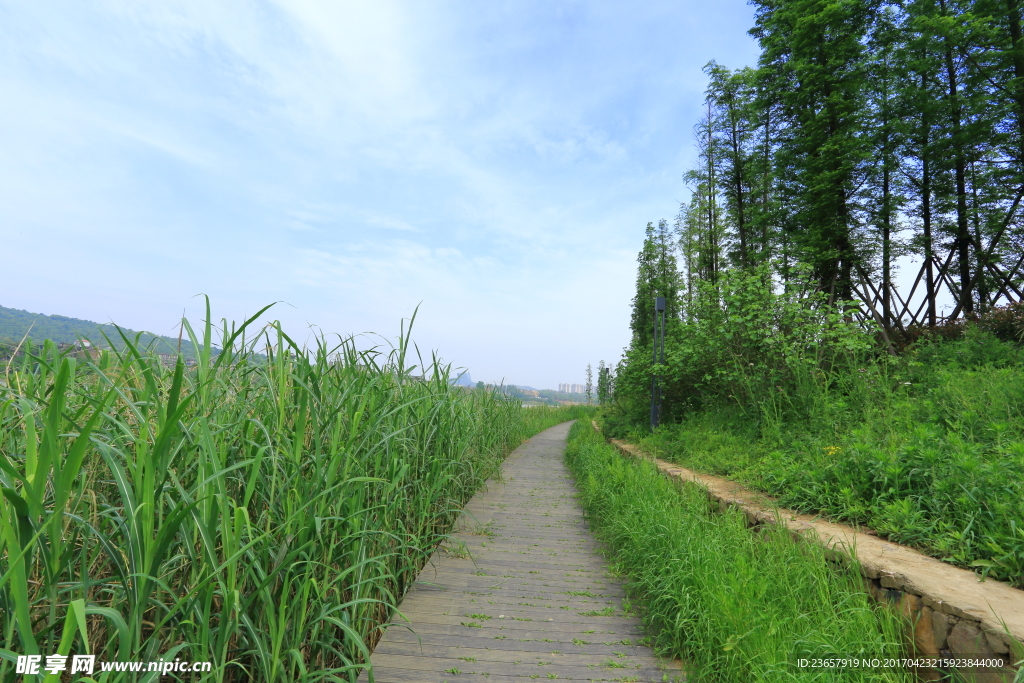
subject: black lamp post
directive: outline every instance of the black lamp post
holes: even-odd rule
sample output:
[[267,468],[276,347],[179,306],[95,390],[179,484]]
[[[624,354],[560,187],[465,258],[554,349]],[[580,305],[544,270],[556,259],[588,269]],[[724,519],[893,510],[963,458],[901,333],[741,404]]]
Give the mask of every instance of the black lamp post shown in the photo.
[[[654,333],[653,338],[653,363],[657,365],[664,362],[664,343],[665,321],[666,301],[665,297],[655,297]],[[661,397],[660,377],[656,372],[652,372],[650,423],[652,431],[659,425],[660,419]]]

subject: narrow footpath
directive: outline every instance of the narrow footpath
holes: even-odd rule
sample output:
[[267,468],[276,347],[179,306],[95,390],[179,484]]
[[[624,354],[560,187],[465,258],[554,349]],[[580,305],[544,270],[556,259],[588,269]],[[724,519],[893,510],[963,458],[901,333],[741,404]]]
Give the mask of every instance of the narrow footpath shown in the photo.
[[677,680],[682,672],[663,663],[641,641],[645,638],[639,619],[623,612],[623,588],[600,555],[576,499],[571,477],[562,462],[570,422],[544,431],[515,450],[505,462],[500,480],[493,480],[469,502],[450,542],[434,555],[399,608],[408,621],[396,616],[372,655],[373,673],[378,683],[507,683],[549,679],[638,682]]

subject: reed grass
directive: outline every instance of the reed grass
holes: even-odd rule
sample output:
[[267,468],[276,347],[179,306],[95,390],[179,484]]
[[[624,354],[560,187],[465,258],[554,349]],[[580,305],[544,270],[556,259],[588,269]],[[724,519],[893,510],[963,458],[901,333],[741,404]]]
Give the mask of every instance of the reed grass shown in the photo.
[[[536,431],[566,419],[569,411],[527,411],[496,393],[451,387],[447,366],[416,357],[405,328],[396,346],[359,350],[354,339],[316,340],[311,349],[297,344],[276,324],[252,333],[255,316],[238,327],[212,327],[208,308],[203,328],[184,327],[198,352],[196,365],[167,367],[126,336],[119,350],[107,350],[94,362],[63,356],[51,342],[6,370],[0,395],[0,681],[27,680],[13,671],[16,654],[92,654],[104,661],[188,660],[213,662],[213,671],[191,681],[355,681],[381,628],[431,552],[443,540],[460,509],[516,445]],[[136,673],[96,674],[97,681],[135,680]]]
[[818,544],[796,541],[779,525],[752,532],[740,511],[711,512],[706,494],[693,485],[680,486],[663,477],[650,462],[624,459],[583,421],[572,426],[565,458],[576,479],[582,505],[597,536],[605,543],[616,568],[628,577],[628,586],[655,645],[663,654],[682,658],[690,681],[752,682],[757,681],[911,681],[913,675],[904,670],[879,668],[799,668],[799,658],[834,657],[898,657],[902,654],[900,618],[888,610],[871,607],[855,567],[831,564]]

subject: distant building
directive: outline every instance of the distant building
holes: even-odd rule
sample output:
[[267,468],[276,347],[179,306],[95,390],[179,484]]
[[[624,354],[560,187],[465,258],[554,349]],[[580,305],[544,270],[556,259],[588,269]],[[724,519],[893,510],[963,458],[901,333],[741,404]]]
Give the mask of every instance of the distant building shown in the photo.
[[57,345],[58,351],[65,355],[67,355],[83,361],[98,360],[100,356],[100,349],[96,347],[86,340],[77,340],[76,342],[70,343],[64,342]]
[[558,391],[561,393],[585,393],[585,385],[579,384],[562,383],[558,385]]

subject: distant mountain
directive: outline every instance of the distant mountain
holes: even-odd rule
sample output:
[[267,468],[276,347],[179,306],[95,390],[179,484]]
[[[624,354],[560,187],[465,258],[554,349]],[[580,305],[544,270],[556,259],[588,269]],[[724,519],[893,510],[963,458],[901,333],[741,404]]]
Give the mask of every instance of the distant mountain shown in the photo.
[[[112,325],[58,315],[46,315],[0,306],[0,356],[3,348],[15,345],[27,336],[36,345],[47,339],[57,343],[73,343],[82,338],[100,347],[110,347],[103,335],[109,338],[115,348],[123,348],[123,342],[117,328]],[[140,342],[142,347],[158,353],[174,354],[178,350],[178,339],[142,332]],[[195,350],[189,340],[183,339],[181,343],[182,354],[187,358],[195,358]],[[125,335],[133,340],[138,333],[133,330],[121,328]]]

